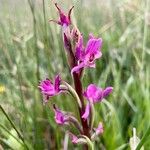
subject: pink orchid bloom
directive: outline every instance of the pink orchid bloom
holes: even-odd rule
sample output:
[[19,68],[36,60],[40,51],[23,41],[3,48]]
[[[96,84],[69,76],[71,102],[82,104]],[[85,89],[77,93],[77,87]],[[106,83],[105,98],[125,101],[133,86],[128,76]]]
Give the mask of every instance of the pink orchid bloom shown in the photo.
[[100,51],[102,44],[102,39],[100,38],[94,38],[94,37],[90,35],[89,39],[85,48],[84,49],[83,43],[83,39],[82,35],[81,35],[79,40],[76,46],[76,54],[75,54],[78,61],[78,65],[74,67],[71,71],[71,73],[75,72],[79,72],[81,68],[85,68],[90,67],[95,68],[95,60],[101,57],[102,55],[101,51]]
[[57,75],[54,80],[54,84],[51,80],[48,79],[41,81],[38,87],[39,87],[40,90],[44,97],[46,97],[44,100],[45,104],[47,102],[49,98],[58,94],[61,92],[60,85],[61,80],[59,75]]
[[69,131],[69,135],[71,140],[73,144],[77,144],[78,142],[78,137],[70,132]]
[[90,113],[90,109],[91,109],[90,103],[94,103],[92,104],[99,102],[101,102],[103,99],[104,98],[110,94],[112,92],[113,88],[114,87],[108,87],[104,89],[100,88],[93,84],[90,84],[87,88],[85,92],[84,91],[84,95],[87,99],[89,101],[86,106],[84,114],[83,113],[82,118],[87,119]]
[[69,10],[68,15],[65,15],[63,11],[58,7],[57,3],[55,3],[55,5],[59,13],[60,20],[59,18],[58,22],[57,20],[49,20],[52,21],[62,26],[69,26],[71,23],[71,16],[70,18],[72,10],[74,7],[74,6]]
[[96,135],[102,134],[104,131],[103,126],[104,125],[100,122],[97,128],[96,129],[95,134],[96,132]]
[[55,114],[55,117],[54,117],[57,124],[62,125],[64,125],[66,121],[67,117],[68,118],[66,114],[65,114],[59,109],[54,105],[53,106]]

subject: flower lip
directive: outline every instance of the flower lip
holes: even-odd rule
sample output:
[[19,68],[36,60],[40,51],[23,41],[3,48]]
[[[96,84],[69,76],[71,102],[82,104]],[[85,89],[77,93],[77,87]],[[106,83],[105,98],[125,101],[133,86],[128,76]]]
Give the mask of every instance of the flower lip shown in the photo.
[[86,98],[94,103],[102,101],[103,98],[107,96],[112,92],[113,88],[114,87],[108,87],[104,89],[98,87],[94,84],[90,84],[87,88],[85,92],[83,94]]
[[108,87],[104,89],[98,87],[94,84],[90,84],[85,91],[84,90],[83,96],[87,98],[88,102],[86,106],[85,111],[82,116],[82,118],[87,119],[89,116],[91,109],[91,105],[98,102],[101,102],[103,99],[104,98],[110,94],[112,92],[113,88],[114,87]]

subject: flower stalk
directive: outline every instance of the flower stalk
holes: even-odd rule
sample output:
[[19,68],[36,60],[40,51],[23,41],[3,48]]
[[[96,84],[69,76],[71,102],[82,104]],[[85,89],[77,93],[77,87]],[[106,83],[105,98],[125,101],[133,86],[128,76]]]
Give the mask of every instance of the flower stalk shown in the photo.
[[[77,102],[80,121],[73,114],[69,112],[65,112],[60,109],[54,104],[53,106],[55,114],[54,118],[56,123],[61,126],[73,124],[78,130],[79,135],[75,135],[69,131],[69,135],[71,140],[73,144],[83,144],[83,149],[86,150],[91,149],[89,150],[94,150],[94,141],[97,137],[103,133],[103,126],[101,121],[96,129],[94,129],[95,112],[94,105],[100,102],[112,92],[113,88],[110,86],[103,89],[98,87],[94,84],[90,84],[85,91],[82,83],[82,79],[80,79],[84,77],[83,71],[87,68],[96,68],[96,62],[102,55],[101,49],[102,45],[102,38],[96,38],[91,34],[89,35],[89,39],[87,42],[86,46],[84,46],[83,38],[83,34],[79,31],[77,27],[72,27],[71,14],[73,7],[69,10],[67,16],[60,8],[56,2],[55,4],[56,8],[59,14],[59,20],[49,20],[61,26],[62,32],[62,38],[64,45],[68,65],[70,69],[70,75],[72,76],[74,87],[73,87],[65,81],[61,79],[60,75],[55,76],[54,80],[46,79],[40,82],[39,86],[38,86],[43,96],[44,103],[47,103],[51,97],[56,96],[60,94],[66,93],[70,93]],[[85,97],[87,101],[85,107]]]

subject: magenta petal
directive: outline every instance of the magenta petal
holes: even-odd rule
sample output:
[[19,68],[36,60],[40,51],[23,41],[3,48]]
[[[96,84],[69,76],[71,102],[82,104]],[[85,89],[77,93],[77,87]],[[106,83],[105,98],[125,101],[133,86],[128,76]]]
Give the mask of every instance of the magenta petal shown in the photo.
[[102,43],[102,39],[100,38],[98,39],[91,39],[89,40],[85,49],[86,54],[91,53],[97,53],[95,52],[99,51],[100,47],[101,49]]
[[87,87],[86,94],[88,99],[92,98],[94,96],[97,89],[96,85],[92,84],[91,84]]
[[55,120],[57,124],[63,125],[65,122],[65,114],[63,114],[61,110],[55,107],[57,106],[53,105],[54,110],[55,114]]
[[81,35],[79,40],[77,44],[76,43],[75,51],[75,55],[78,60],[82,60],[84,55],[83,41],[83,39],[82,35]]
[[58,93],[60,90],[59,88],[60,86],[61,79],[59,75],[58,74],[55,78],[55,85],[54,83],[55,89]]
[[100,100],[102,97],[102,89],[93,84],[90,84],[87,89],[87,93],[88,99],[92,99],[93,101],[94,102]]
[[54,86],[52,82],[48,79],[41,81],[38,87],[40,88],[42,94],[49,96],[53,95],[55,93],[54,90]]
[[68,15],[65,15],[63,11],[61,10],[57,4],[56,2],[55,5],[58,10],[60,19],[58,20],[60,21],[54,21],[57,23],[62,26],[67,25],[65,26],[69,26],[71,23],[71,18],[70,18],[72,10],[74,6],[69,10]]
[[102,55],[101,51],[97,51],[95,54],[95,59],[97,59],[101,57]]
[[88,67],[95,68],[96,67],[95,63],[91,64],[88,64],[87,68]]
[[95,85],[94,84],[90,84],[87,88],[87,89],[84,94],[85,97],[87,97],[87,99],[92,101],[93,103],[100,102],[103,98],[103,90]]
[[49,98],[58,94],[61,92],[60,85],[61,79],[59,75],[57,75],[54,80],[54,85],[51,80],[47,79],[40,82],[39,86],[38,86],[44,98],[43,101],[46,102],[47,102]]
[[86,106],[84,114],[83,113],[82,118],[86,120],[89,116],[90,112],[90,104],[89,102]]
[[113,88],[114,87],[108,87],[104,89],[103,92],[103,97],[106,97],[107,96],[112,92]]
[[81,71],[79,70],[85,66],[84,63],[81,63],[77,66],[73,67],[72,71],[71,69],[71,74],[73,74],[75,72],[79,73],[77,72]]

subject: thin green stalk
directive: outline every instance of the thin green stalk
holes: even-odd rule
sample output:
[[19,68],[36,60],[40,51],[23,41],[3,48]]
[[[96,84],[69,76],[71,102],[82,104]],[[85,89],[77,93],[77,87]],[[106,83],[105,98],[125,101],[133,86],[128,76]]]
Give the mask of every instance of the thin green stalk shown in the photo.
[[[11,150],[16,150],[14,149],[9,145],[8,144],[7,142],[0,137],[0,143],[4,145],[5,147],[6,149],[6,147],[10,149]],[[3,150],[3,149],[2,148],[2,150]]]
[[142,138],[136,149],[136,150],[140,150],[143,145],[146,141],[147,139],[150,135],[150,125],[146,132],[144,136]]
[[37,22],[36,23],[35,9],[35,3],[34,5],[33,0],[28,0],[29,5],[31,10],[33,22],[33,26],[34,36],[34,44],[35,48],[34,46],[35,50],[36,61],[37,67],[36,68],[37,82],[38,83],[40,79],[39,66],[39,51],[37,45],[37,30],[36,26]]
[[17,133],[20,139],[21,139],[25,146],[27,150],[29,150],[29,149],[24,140],[24,139],[18,130],[15,125],[11,120],[1,105],[0,104],[0,108],[5,116],[7,118],[11,125]]
[[20,142],[18,138],[13,135],[9,130],[2,125],[0,123],[0,127],[6,132],[10,135],[19,143],[23,146],[24,146],[24,144]]
[[[37,46],[37,24],[35,12],[35,1],[33,0],[28,0],[28,4],[29,4],[32,15],[33,23],[34,40],[34,52],[36,59],[36,77],[37,81],[36,84],[37,86],[40,79],[39,66],[39,50]],[[33,101],[33,116],[34,132],[34,149],[38,149],[36,148],[40,146],[40,145],[38,141],[39,137],[38,139],[39,134],[38,131],[39,131],[38,129],[36,117],[37,113],[36,112],[36,98],[34,98]],[[36,94],[36,89],[35,92]]]
[[86,136],[84,135],[82,135],[80,136],[86,139],[89,150],[94,150],[94,145],[90,139]]
[[76,99],[79,107],[81,108],[82,107],[81,104],[80,99],[78,95],[72,86],[70,86],[67,82],[63,81],[63,83],[68,89],[68,90],[72,96]]
[[47,45],[47,25],[46,21],[47,23],[46,19],[46,15],[45,4],[45,0],[43,0],[43,11],[44,23],[44,32],[45,30],[46,39],[45,40]]
[[23,122],[24,124],[23,125],[26,131],[27,125],[26,127],[27,123],[27,109],[26,109],[24,97],[23,92],[21,86],[22,86],[21,75],[19,68],[18,63],[16,63],[17,67],[17,78],[16,79],[19,85],[20,94],[21,102],[21,107],[24,114],[23,117]]
[[147,22],[146,18],[147,20],[146,15],[146,13],[148,13],[150,5],[150,1],[148,0],[147,0],[145,5],[146,7],[144,14],[144,31],[143,40],[143,44],[142,48],[143,46],[142,57],[142,66],[141,70],[143,70],[144,66],[145,61],[144,63],[145,56],[146,46],[147,39],[148,29],[148,24],[145,22]]

